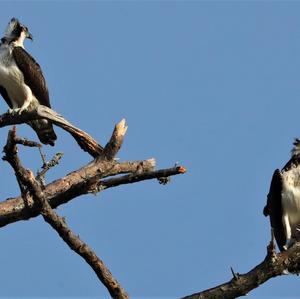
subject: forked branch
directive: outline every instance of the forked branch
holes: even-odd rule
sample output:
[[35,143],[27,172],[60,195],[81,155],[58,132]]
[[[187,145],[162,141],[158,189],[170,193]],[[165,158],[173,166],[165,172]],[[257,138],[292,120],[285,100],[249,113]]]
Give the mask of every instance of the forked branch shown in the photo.
[[[49,204],[54,208],[80,196],[86,194],[99,192],[103,190],[123,184],[127,184],[155,178],[160,178],[162,174],[168,176],[182,174],[184,168],[177,167],[168,169],[154,170],[156,160],[152,159],[142,161],[138,161],[118,163],[111,161],[99,161],[96,159],[87,165],[45,186],[44,193]],[[38,210],[31,196],[28,196],[26,205],[21,197],[11,198],[0,202],[0,227],[21,220],[26,220],[38,216]],[[104,180],[106,177],[129,173],[129,175],[123,175]]]
[[11,165],[15,172],[17,179],[25,186],[32,197],[35,204],[39,207],[39,211],[42,215],[45,221],[50,224],[53,229],[54,229],[70,248],[83,258],[92,268],[99,279],[105,286],[113,299],[128,299],[129,297],[126,292],[112,275],[103,262],[87,244],[82,241],[79,237],[75,235],[67,225],[64,219],[57,214],[50,206],[39,183],[35,178],[32,172],[24,168],[21,163],[17,154],[17,145],[16,130],[14,126],[13,130],[10,130],[8,136],[7,143],[3,150],[5,154],[4,159]]
[[103,190],[123,184],[133,183],[145,180],[156,178],[162,183],[167,183],[172,175],[181,174],[186,171],[184,167],[178,166],[168,169],[154,170],[156,163],[154,159],[117,163],[114,159],[122,144],[127,128],[125,120],[117,124],[111,137],[104,149],[89,135],[72,125],[51,109],[40,105],[36,110],[13,115],[6,113],[0,117],[0,127],[7,125],[21,123],[40,118],[46,118],[69,132],[76,140],[80,147],[92,155],[95,159],[83,167],[69,174],[62,178],[44,186],[44,176],[47,170],[58,162],[61,156],[56,156],[48,163],[42,153],[43,169],[35,178],[32,172],[24,168],[18,156],[17,143],[26,146],[34,146],[40,148],[40,144],[16,137],[16,127],[9,131],[7,143],[4,149],[4,160],[8,161],[14,170],[21,192],[21,197],[9,199],[0,203],[0,227],[21,220],[25,220],[41,214],[46,222],[50,224],[71,249],[81,256],[92,268],[100,280],[107,288],[113,299],[125,299],[129,298],[127,293],[120,285],[92,249],[70,230],[64,219],[57,214],[53,209],[81,195],[91,193],[97,193]]
[[[111,138],[101,155],[83,167],[74,171],[63,177],[45,186],[43,193],[52,208],[56,207],[82,195],[92,193],[96,193],[109,188],[124,184],[134,183],[139,181],[170,176],[185,173],[185,168],[179,166],[168,169],[154,170],[156,164],[155,159],[117,163],[113,158],[117,153],[121,146],[127,127],[123,119],[115,128]],[[39,215],[39,210],[32,197],[29,194],[25,203],[21,197],[11,198],[4,201],[0,202],[0,227],[21,220],[26,220]],[[114,178],[104,179],[112,176]],[[9,115],[4,117],[10,117]]]

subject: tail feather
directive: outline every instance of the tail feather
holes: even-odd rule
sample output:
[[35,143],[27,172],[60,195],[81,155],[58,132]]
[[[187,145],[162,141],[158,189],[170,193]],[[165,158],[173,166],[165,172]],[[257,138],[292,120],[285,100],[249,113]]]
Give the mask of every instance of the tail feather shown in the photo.
[[56,145],[55,144],[55,139],[56,141],[57,137],[54,131],[52,123],[45,119],[38,119],[40,120],[36,120],[28,122],[28,123],[33,129],[36,132],[39,139],[42,143],[47,145],[48,144],[52,146]]

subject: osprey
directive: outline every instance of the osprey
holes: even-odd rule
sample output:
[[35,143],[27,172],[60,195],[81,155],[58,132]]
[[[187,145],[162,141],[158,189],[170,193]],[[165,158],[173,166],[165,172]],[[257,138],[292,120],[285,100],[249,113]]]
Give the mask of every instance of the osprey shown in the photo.
[[[35,60],[24,48],[23,41],[27,38],[32,40],[32,36],[29,32],[27,27],[21,24],[16,18],[12,18],[7,27],[4,36],[1,40],[0,47],[0,93],[10,108],[10,113],[20,113],[25,110],[30,110],[36,107],[40,104],[51,108],[49,98],[49,94],[46,82],[39,65]],[[53,128],[52,123],[45,119],[41,119],[27,122],[34,129],[42,143],[53,145],[57,138]]]
[[270,222],[273,229],[275,238],[279,248],[282,251],[290,247],[297,238],[299,239],[300,223],[300,139],[296,139],[292,151],[291,159],[287,163],[282,170],[276,169],[273,175],[268,196],[267,197],[267,204],[265,207],[263,212],[265,216],[270,216]]

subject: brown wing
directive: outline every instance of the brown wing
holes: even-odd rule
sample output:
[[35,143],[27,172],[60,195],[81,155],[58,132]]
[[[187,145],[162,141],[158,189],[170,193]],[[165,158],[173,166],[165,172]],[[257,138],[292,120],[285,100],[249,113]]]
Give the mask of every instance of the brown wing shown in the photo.
[[6,89],[2,86],[0,86],[0,93],[3,98],[11,109],[13,108],[12,102],[11,101],[9,97]]
[[[39,102],[41,104],[51,108],[50,104],[48,88],[44,77],[41,69],[39,65],[30,54],[25,51],[22,47],[15,47],[12,52],[12,54],[18,67],[22,71],[24,78],[25,84],[28,85]],[[49,144],[53,146],[57,137],[53,129],[52,123],[45,119],[41,119],[39,120],[35,120],[28,123],[36,132],[41,142],[45,144]]]
[[14,47],[12,53],[18,67],[22,72],[24,76],[24,81],[30,88],[37,99],[38,99],[39,103],[48,107],[51,108],[50,104],[48,88],[44,77],[41,69],[39,65],[32,56],[28,53],[21,47]]
[[278,168],[274,172],[271,183],[269,193],[267,197],[267,204],[264,209],[263,212],[265,216],[270,216],[270,221],[272,229],[273,228],[276,241],[281,252],[285,249],[283,247],[286,243],[286,238],[282,221],[282,205],[281,201],[282,183],[282,178],[281,173]]

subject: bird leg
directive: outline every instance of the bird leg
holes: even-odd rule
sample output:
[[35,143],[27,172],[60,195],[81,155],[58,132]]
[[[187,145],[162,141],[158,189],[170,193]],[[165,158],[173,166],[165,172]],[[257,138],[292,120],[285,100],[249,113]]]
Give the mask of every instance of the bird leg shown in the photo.
[[22,106],[19,108],[14,109],[13,108],[12,113],[18,113],[20,115],[23,111],[27,110],[31,102],[30,100],[26,99]]
[[284,229],[286,237],[286,244],[283,246],[286,251],[289,247],[290,247],[292,242],[291,235],[291,229],[289,221],[289,218],[287,213],[285,213],[284,215],[283,213],[282,220]]
[[15,107],[15,104],[13,108],[14,109],[9,109],[9,113],[18,113],[20,115],[23,111],[27,110],[32,101],[33,97],[32,93],[29,87],[25,85],[24,84],[25,91],[26,89],[24,96],[25,99],[21,107]]

